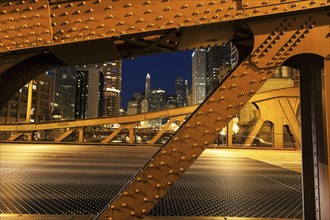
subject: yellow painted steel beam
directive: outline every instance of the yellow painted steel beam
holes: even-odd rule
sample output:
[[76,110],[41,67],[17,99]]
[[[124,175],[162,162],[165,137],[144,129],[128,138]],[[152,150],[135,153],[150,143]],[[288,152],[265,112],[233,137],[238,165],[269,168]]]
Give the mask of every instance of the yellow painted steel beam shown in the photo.
[[248,136],[249,137],[245,140],[244,145],[245,146],[251,146],[252,144],[252,143],[257,135],[262,126],[264,122],[265,121],[261,118],[258,118],[258,120],[255,124],[252,130]]
[[71,129],[67,131],[62,134],[53,141],[55,142],[61,142],[66,138],[76,131],[78,130],[76,129]]
[[118,135],[122,130],[126,129],[130,130],[134,129],[134,128],[137,124],[137,122],[133,123],[125,124],[121,124],[119,128],[118,128],[114,131],[107,137],[101,142],[103,143],[108,143]]
[[300,148],[302,145],[301,138],[301,134],[300,130],[301,130],[296,114],[288,99],[279,99],[278,101],[286,120],[287,120],[289,127],[290,128],[292,133],[294,136],[295,140]]
[[187,116],[174,116],[176,117],[172,117],[162,128],[152,139],[149,143],[150,144],[154,144],[168,129],[171,125],[173,123],[176,121],[180,121],[180,122]]
[[[34,123],[0,124],[0,131],[32,131],[54,129],[66,128],[85,127],[97,125],[110,124],[115,124],[136,122],[155,119],[160,118],[170,117],[182,115],[187,115],[192,113],[199,106],[191,106],[185,107],[154,112],[145,113],[136,115],[122,116],[109,118],[109,117],[94,119],[67,120],[63,121],[48,122]],[[288,88],[286,89],[275,90],[267,92],[258,93],[253,96],[249,102],[257,102],[266,100],[271,99],[283,97],[299,97],[299,89],[295,88]]]
[[11,142],[16,140],[24,135],[24,133],[18,133],[14,134],[5,141],[7,142]]
[[222,23],[253,18],[263,19],[270,15],[278,15],[304,11],[326,7],[330,5],[328,0],[288,0],[284,1],[278,0],[259,1],[251,0],[232,0],[201,2],[193,0],[177,1],[147,0],[138,0],[130,1],[126,0],[114,1],[105,0],[87,1],[58,1],[40,0],[38,1],[4,1],[0,3],[1,8],[0,53],[11,51],[53,46],[105,39],[110,39],[122,36],[133,36],[142,33],[148,33],[147,35],[157,35],[167,30],[200,26],[210,24]]
[[109,124],[124,124],[149,120],[160,118],[164,118],[168,117],[191,114],[198,106],[189,106],[180,108],[164,110],[156,112],[152,112],[134,115],[123,116],[115,117],[107,117],[91,119],[71,120],[63,121],[59,121],[40,123],[32,123],[2,124],[0,126],[0,131],[32,131],[54,129],[83,127],[98,125]]

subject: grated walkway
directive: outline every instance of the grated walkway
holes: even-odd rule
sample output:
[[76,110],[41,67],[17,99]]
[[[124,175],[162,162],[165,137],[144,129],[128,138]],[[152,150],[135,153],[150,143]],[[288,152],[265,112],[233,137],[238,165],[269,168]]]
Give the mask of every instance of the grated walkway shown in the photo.
[[[17,218],[17,214],[21,214],[22,219],[29,218],[28,214],[48,215],[50,219],[54,219],[54,215],[59,215],[57,219],[62,219],[60,215],[76,216],[83,215],[88,219],[97,214],[118,193],[152,156],[157,149],[148,147],[85,145],[52,145],[18,144],[1,144],[1,196],[0,215],[1,219]],[[156,216],[198,216],[213,217],[218,216],[263,218],[302,218],[301,177],[299,173],[266,163],[248,158],[236,153],[230,153],[226,150],[207,149],[202,155],[185,174],[178,183],[174,185],[168,193],[154,208],[147,219],[163,219]]]

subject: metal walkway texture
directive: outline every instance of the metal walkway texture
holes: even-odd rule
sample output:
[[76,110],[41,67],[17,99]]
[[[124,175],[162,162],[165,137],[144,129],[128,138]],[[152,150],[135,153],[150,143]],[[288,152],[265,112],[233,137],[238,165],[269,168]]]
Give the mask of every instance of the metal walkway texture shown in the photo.
[[[82,219],[91,219],[106,206],[109,202],[131,179],[155,152],[157,148],[147,147],[84,145],[57,145],[1,144],[1,215],[1,219],[9,219],[20,214],[22,219],[34,216],[24,214],[37,214],[44,219],[59,219],[68,215],[74,215]],[[269,218],[302,218],[301,174],[293,171],[242,156],[244,152],[232,150],[208,149],[170,190],[166,196],[158,202],[148,216],[219,216]]]

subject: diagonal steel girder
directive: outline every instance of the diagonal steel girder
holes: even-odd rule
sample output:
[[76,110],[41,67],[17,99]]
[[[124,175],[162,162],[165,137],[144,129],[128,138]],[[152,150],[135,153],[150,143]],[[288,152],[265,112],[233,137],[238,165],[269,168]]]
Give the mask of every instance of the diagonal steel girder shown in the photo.
[[325,40],[325,45],[313,44],[315,39],[322,40],[327,39],[329,32],[327,12],[322,13],[292,16],[268,20],[266,24],[262,22],[249,22],[248,24],[254,35],[254,47],[250,55],[224,80],[216,91],[202,103],[171,139],[167,142],[121,192],[96,218],[104,220],[124,220],[143,218],[156,203],[183,174],[214,139],[215,135],[233,118],[255,93],[274,72],[275,68],[291,57],[303,53],[314,53],[326,58],[330,53],[330,42]]

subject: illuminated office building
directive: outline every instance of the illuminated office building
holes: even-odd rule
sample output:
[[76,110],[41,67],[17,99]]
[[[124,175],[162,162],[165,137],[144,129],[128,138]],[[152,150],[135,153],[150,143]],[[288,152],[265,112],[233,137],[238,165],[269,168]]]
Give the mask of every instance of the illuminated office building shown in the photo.
[[121,60],[117,60],[115,61],[107,62],[103,64],[102,69],[102,71],[104,75],[104,90],[103,105],[104,103],[103,112],[102,116],[107,116],[114,117],[119,115],[120,114],[121,104],[121,96],[122,68],[122,62]]
[[52,113],[56,113],[57,116],[61,119],[73,119],[74,117],[75,98],[76,88],[76,76],[77,72],[75,67],[59,67],[52,70],[48,71],[48,73],[53,79],[52,105]]
[[199,104],[203,102],[206,97],[206,49],[197,49],[193,52],[192,57],[192,104]]
[[[43,74],[32,80],[32,97],[32,103],[30,113],[31,114],[30,121],[33,122],[48,121],[51,117],[52,81],[50,76]],[[0,113],[0,122],[6,122],[10,123],[17,122],[22,122],[26,121],[27,117],[28,88],[28,84],[27,84],[15,93],[5,106]]]

